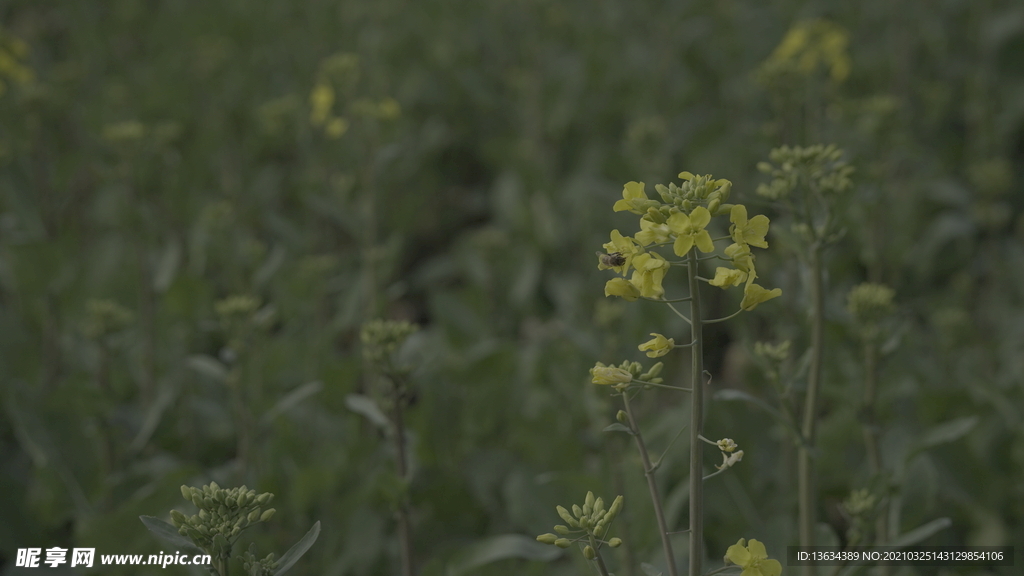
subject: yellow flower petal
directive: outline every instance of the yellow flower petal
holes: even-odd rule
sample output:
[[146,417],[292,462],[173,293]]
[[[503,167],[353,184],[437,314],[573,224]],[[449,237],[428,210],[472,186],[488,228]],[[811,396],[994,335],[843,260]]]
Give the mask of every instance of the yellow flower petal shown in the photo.
[[613,278],[606,283],[605,288],[605,296],[617,296],[629,301],[636,301],[640,295],[639,289],[632,283],[623,278]]
[[737,543],[729,547],[725,555],[725,560],[739,566],[746,566],[752,559],[750,554],[745,545],[746,541],[742,538],[740,538]]

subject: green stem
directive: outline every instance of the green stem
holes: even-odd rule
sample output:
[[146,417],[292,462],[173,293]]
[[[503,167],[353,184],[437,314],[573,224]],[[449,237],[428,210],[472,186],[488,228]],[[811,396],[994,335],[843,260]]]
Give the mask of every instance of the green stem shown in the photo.
[[720,568],[710,571],[704,574],[704,576],[711,576],[732,569],[737,569],[742,568],[739,566],[731,565],[729,566],[724,566]]
[[[816,500],[812,454],[815,444],[818,396],[821,380],[824,343],[824,287],[821,244],[816,240],[810,250],[811,283],[810,290],[812,305],[811,348],[811,362],[804,408],[802,432],[804,443],[798,450],[799,533],[800,546],[813,546],[816,521]],[[816,570],[813,565],[803,566],[802,572],[806,576],[813,576]]]
[[[405,439],[403,405],[406,398],[404,389],[395,378],[392,378],[392,391],[394,407],[393,413],[394,437],[396,453],[396,471],[404,485],[408,485],[407,449]],[[403,491],[396,513],[401,569],[402,576],[415,576],[411,530],[411,514],[407,496]]]
[[695,343],[691,348],[692,357],[691,366],[691,402],[689,495],[689,576],[699,576],[702,572],[703,534],[703,444],[701,437],[703,430],[703,405],[704,401],[703,378],[703,344],[697,255],[693,249],[688,254],[691,264],[688,269],[688,275],[691,298],[691,340]]
[[590,545],[595,552],[595,558],[599,571],[602,576],[609,576],[609,573],[601,555],[599,547],[595,538],[593,534],[589,534]]
[[670,576],[678,576],[676,566],[662,506],[654,476],[655,467],[652,465],[648,451],[639,428],[634,418],[627,394],[622,394],[626,414],[641,457],[650,495],[654,509],[665,556]]
[[[873,339],[865,342],[865,375],[864,420],[863,429],[870,473],[877,479],[883,474],[880,441],[880,431],[876,413],[878,374],[878,348]],[[888,541],[887,508],[887,502],[883,502],[876,523],[875,545],[886,545]],[[889,572],[888,566],[880,566],[879,571],[879,576],[888,576]]]

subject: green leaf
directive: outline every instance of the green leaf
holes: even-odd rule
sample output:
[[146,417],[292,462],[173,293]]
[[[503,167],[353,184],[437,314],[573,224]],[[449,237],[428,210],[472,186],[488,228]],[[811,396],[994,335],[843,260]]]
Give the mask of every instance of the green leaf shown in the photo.
[[902,535],[889,542],[887,546],[904,547],[914,545],[928,538],[934,534],[952,525],[951,519],[947,517],[942,517],[929,522]]
[[177,239],[172,239],[168,244],[157,266],[153,279],[153,289],[158,293],[162,293],[166,291],[173,281],[181,261],[182,249]]
[[383,429],[388,429],[390,426],[390,421],[384,414],[373,399],[364,395],[354,394],[346,395],[345,402],[346,406],[351,410],[365,417],[375,425]]
[[477,568],[496,561],[514,558],[537,561],[550,561],[562,555],[560,550],[540,543],[531,538],[518,534],[506,534],[486,538],[470,546],[460,554],[458,558],[448,565],[447,576],[460,576],[468,573]]
[[623,432],[628,434],[633,435],[632,430],[628,427],[620,423],[613,423],[604,428],[602,431],[607,432]]
[[663,573],[654,566],[648,563],[641,563],[641,568],[646,576],[662,576]]
[[289,549],[281,558],[276,569],[273,573],[273,576],[279,576],[283,574],[295,564],[309,549],[316,541],[320,532],[320,523],[318,520],[305,535],[305,536]]
[[784,421],[782,414],[776,409],[762,400],[742,391],[734,389],[723,389],[718,391],[714,395],[714,399],[722,401],[745,401],[756,405],[780,420]]
[[268,425],[280,414],[290,409],[309,397],[319,392],[323,389],[323,383],[320,381],[312,381],[298,387],[286,394],[275,403],[264,415],[260,420],[260,424],[264,426]]
[[186,360],[186,364],[194,370],[212,379],[222,382],[226,381],[228,374],[228,369],[220,362],[211,356],[200,354],[189,356]]
[[147,528],[151,532],[157,537],[173,545],[179,550],[186,550],[199,554],[203,554],[206,552],[199,550],[191,540],[186,537],[179,534],[177,529],[171,524],[165,521],[155,517],[143,515],[139,517],[142,522]]
[[955,419],[936,426],[925,432],[909,452],[907,456],[908,461],[913,457],[919,453],[939,445],[952,442],[961,438],[971,431],[978,422],[978,416],[973,416]]

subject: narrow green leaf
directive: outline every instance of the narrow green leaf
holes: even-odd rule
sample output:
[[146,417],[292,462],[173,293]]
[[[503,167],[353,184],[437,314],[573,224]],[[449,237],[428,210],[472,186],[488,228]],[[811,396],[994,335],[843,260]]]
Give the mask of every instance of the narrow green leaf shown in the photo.
[[265,414],[261,419],[260,424],[264,426],[268,425],[280,414],[290,409],[309,397],[319,392],[323,389],[323,383],[319,381],[312,381],[297,387],[278,400]]
[[918,444],[918,449],[923,450],[931,448],[938,445],[955,441],[961,438],[971,431],[978,422],[978,416],[970,416],[956,419],[939,425],[927,431],[922,437]]
[[648,563],[641,563],[641,568],[646,576],[662,576],[663,573],[654,566]]
[[211,356],[200,354],[189,356],[186,360],[186,364],[194,370],[212,379],[222,382],[226,381],[228,374],[228,369],[220,362]]
[[275,571],[273,572],[273,576],[279,576],[283,574],[295,564],[309,549],[314,544],[317,539],[321,528],[318,520],[305,535],[282,556]]
[[928,538],[934,534],[952,525],[951,519],[947,517],[942,517],[929,522],[898,537],[888,543],[889,546],[904,547],[914,545]]
[[603,431],[608,432],[623,432],[628,434],[633,435],[632,430],[628,427],[620,423],[613,423],[604,428]]
[[460,554],[457,559],[448,565],[447,576],[460,576],[471,572],[475,569],[490,563],[501,560],[514,558],[537,561],[550,561],[562,555],[560,549],[539,543],[534,539],[518,534],[506,534],[486,538],[470,546]]
[[140,519],[150,532],[160,539],[173,545],[179,550],[185,550],[199,554],[205,553],[196,547],[192,541],[186,537],[179,534],[177,529],[171,524],[161,519],[155,517],[142,515]]
[[754,404],[779,419],[784,420],[782,414],[776,409],[762,400],[742,391],[734,389],[723,389],[718,391],[714,395],[714,399],[722,401],[745,401]]
[[175,278],[181,259],[182,251],[181,246],[176,239],[171,239],[164,251],[157,265],[153,280],[153,289],[158,293],[162,293],[167,290]]
[[390,426],[390,421],[384,414],[373,399],[363,395],[355,394],[351,394],[345,397],[345,405],[351,410],[365,417],[375,425],[383,429],[388,429]]

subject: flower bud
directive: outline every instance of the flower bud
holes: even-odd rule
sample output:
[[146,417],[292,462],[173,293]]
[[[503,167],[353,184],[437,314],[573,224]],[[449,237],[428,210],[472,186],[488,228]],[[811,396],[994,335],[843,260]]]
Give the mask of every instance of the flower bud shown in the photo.
[[563,538],[558,538],[553,544],[558,547],[563,549],[568,548],[571,544],[571,540]]
[[261,512],[258,507],[248,514],[247,518],[250,523],[256,522],[260,517]]
[[620,495],[615,498],[605,517],[611,522],[619,512],[622,508],[623,504],[623,497],[624,496]]
[[560,517],[569,525],[573,527],[579,527],[578,521],[571,515],[567,509],[561,506],[556,506],[556,510]]
[[582,516],[579,521],[580,527],[585,529],[589,528],[591,524],[589,516]]
[[596,557],[596,553],[593,547],[588,545],[583,549],[583,554],[586,559],[591,560]]
[[185,485],[181,485],[181,493],[184,499],[190,501],[192,500],[192,493],[190,487]]
[[172,523],[176,528],[180,528],[185,523],[187,519],[184,514],[176,510],[170,511],[170,516]]
[[277,509],[271,508],[262,513],[259,518],[259,522],[265,522],[271,519],[275,513]]
[[603,498],[599,497],[595,501],[593,505],[593,515],[598,516],[602,516],[605,509]]
[[272,493],[264,493],[255,498],[257,505],[263,506],[271,502],[274,496]]
[[620,538],[616,537],[612,538],[608,541],[608,545],[613,548],[617,548],[618,547],[622,544],[622,540]]
[[558,538],[555,534],[549,533],[538,535],[536,538],[537,541],[545,544],[553,545]]
[[579,505],[573,504],[572,508],[574,516],[577,518],[582,518],[580,517],[584,516],[582,508]]
[[619,410],[616,415],[616,420],[619,422],[624,424],[628,422],[628,417],[627,413],[623,410]]
[[570,529],[567,526],[563,525],[557,525],[553,527],[555,528],[554,529],[558,534],[562,535],[566,535],[570,533]]
[[593,530],[594,535],[599,538],[603,536],[606,529],[606,526],[603,521],[598,523]]

